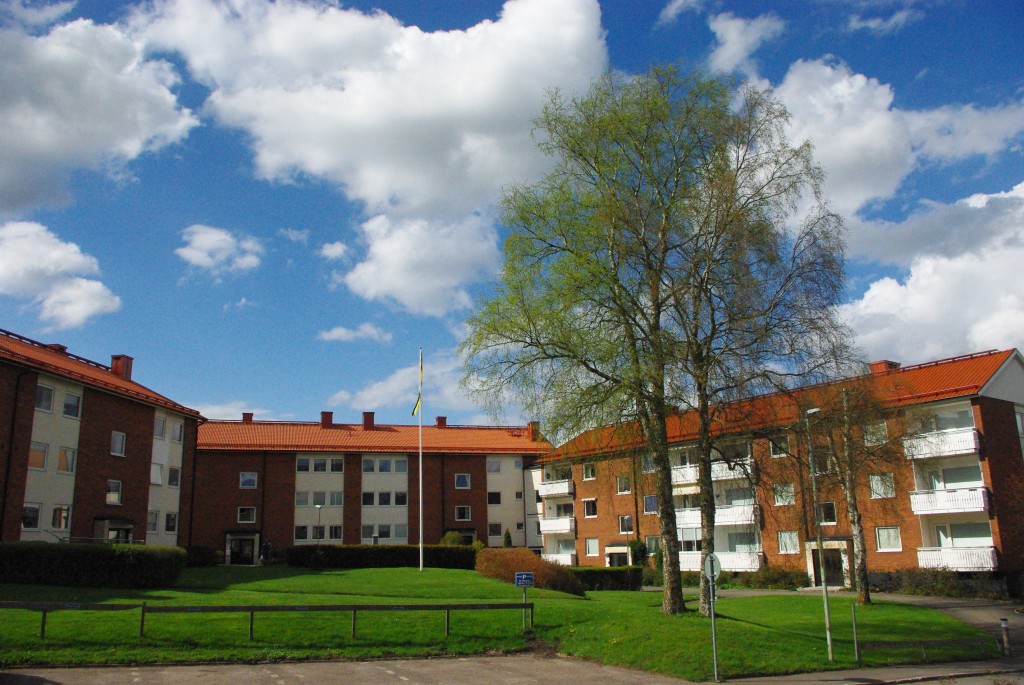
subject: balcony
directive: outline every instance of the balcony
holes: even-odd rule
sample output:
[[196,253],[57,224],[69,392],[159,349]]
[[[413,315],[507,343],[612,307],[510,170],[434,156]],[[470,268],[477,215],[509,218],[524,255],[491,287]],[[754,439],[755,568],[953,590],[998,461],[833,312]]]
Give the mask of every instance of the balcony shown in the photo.
[[988,498],[986,488],[981,487],[955,489],[914,491],[910,493],[912,511],[915,515],[984,512],[988,510]]
[[556,518],[545,518],[539,520],[541,534],[570,534],[574,533],[575,527],[575,519],[572,517],[560,517]]
[[[737,504],[716,507],[715,520],[715,526],[752,525],[756,523],[756,504]],[[701,527],[701,514],[699,508],[676,509],[676,527]]]
[[[723,571],[738,572],[752,572],[760,569],[762,555],[760,551],[752,552],[715,552],[719,560]],[[701,552],[680,552],[680,566],[682,571],[701,571]]]
[[538,490],[541,498],[550,497],[574,496],[573,480],[568,480],[547,481],[540,483]]
[[576,561],[577,557],[575,553],[542,553],[541,557],[546,561],[565,566],[577,566]]
[[[745,477],[751,467],[748,459],[744,462],[735,462],[731,469],[726,462],[712,462],[712,481],[735,479]],[[694,465],[672,466],[672,485],[679,485],[696,484],[698,479],[698,466]]]
[[918,558],[918,564],[920,568],[938,568],[961,572],[984,571],[997,571],[997,556],[995,548],[991,546],[985,547],[959,547],[919,548],[917,552]]
[[924,434],[909,438],[904,440],[904,451],[907,459],[922,459],[970,454],[978,452],[979,446],[977,432],[974,428],[963,428],[953,430]]

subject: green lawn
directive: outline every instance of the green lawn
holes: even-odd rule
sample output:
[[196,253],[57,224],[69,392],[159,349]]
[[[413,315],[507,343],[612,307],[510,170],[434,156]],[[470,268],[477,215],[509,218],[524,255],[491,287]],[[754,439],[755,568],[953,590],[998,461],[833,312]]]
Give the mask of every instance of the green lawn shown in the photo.
[[[160,663],[191,661],[248,661],[295,659],[335,659],[507,652],[528,649],[539,641],[565,653],[616,665],[641,668],[693,680],[711,679],[710,621],[694,612],[672,617],[661,615],[659,593],[593,592],[585,599],[531,588],[527,598],[537,604],[534,636],[523,636],[521,615],[518,611],[452,612],[450,637],[445,637],[443,612],[360,613],[357,638],[351,639],[351,613],[283,613],[255,614],[255,641],[248,640],[248,614],[148,614],[144,639],[138,636],[140,612],[61,611],[48,614],[45,641],[39,638],[40,613],[5,609],[0,620],[0,667],[34,664]],[[112,602],[189,605],[246,605],[381,604],[515,602],[522,600],[521,589],[465,571],[396,568],[314,572],[286,567],[189,569],[175,589],[139,591],[0,585],[0,599],[91,603]],[[725,677],[778,674],[854,666],[849,598],[832,599],[836,662],[830,666],[826,657],[820,597],[794,593],[761,597],[722,599],[718,604],[719,671]],[[858,608],[859,640],[891,644],[864,652],[865,665],[923,660],[920,641],[928,641],[924,655],[930,660],[997,657],[997,644],[985,634],[935,611],[904,605],[882,604]]]

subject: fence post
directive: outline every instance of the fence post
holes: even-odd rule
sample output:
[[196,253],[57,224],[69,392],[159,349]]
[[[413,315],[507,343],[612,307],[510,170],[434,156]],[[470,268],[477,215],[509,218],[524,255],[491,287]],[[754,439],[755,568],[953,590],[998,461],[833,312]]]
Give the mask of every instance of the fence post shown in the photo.
[[853,635],[854,651],[855,661],[858,667],[861,667],[861,658],[857,634],[856,606],[856,602],[851,603]]
[[1000,622],[1002,637],[1003,655],[1007,657],[1011,656],[1009,626],[1008,618],[1001,618]]
[[45,640],[45,630],[46,626],[47,610],[44,608],[41,613],[41,619],[40,638]]
[[254,617],[255,611],[250,609],[249,616],[249,639],[251,642],[254,638]]
[[445,636],[448,637],[450,630],[450,610],[445,608]]
[[146,612],[147,606],[145,601],[143,601],[141,609],[140,625],[139,636],[140,638],[144,637],[145,621]]
[[351,634],[352,639],[355,639],[356,635],[356,624],[357,620],[356,618],[357,612],[354,608],[352,611]]

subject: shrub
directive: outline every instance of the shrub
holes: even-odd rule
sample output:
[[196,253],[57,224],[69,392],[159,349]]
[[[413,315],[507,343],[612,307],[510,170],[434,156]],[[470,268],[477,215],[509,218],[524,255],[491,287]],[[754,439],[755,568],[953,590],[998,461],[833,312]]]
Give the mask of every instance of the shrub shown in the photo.
[[586,590],[641,590],[643,570],[650,567],[630,566],[621,567],[576,567],[569,569]]
[[662,586],[664,580],[662,571],[650,566],[644,566],[642,569],[642,584],[645,586]]
[[637,539],[633,539],[628,542],[628,547],[630,551],[630,559],[633,564],[638,565],[647,565],[648,549],[644,541]]
[[465,536],[457,531],[447,531],[441,538],[439,542],[440,545],[449,546],[460,546],[465,544]]
[[57,544],[37,542],[0,543],[0,582],[91,587],[151,588],[173,586],[185,565],[187,552],[181,548],[138,545],[102,544]]
[[763,589],[778,589],[795,590],[812,584],[809,577],[804,571],[793,571],[781,569],[765,565],[755,572],[739,573],[723,573],[717,584]]
[[997,577],[991,573],[960,573],[943,569],[906,569],[892,572],[870,572],[868,576],[869,587],[873,591],[951,597],[975,597],[1004,599],[1008,597],[1008,588],[1006,579]]
[[509,548],[513,547],[513,545],[510,530],[506,528],[503,538],[503,548]]
[[[419,547],[415,545],[301,545],[289,548],[285,551],[287,563],[293,566],[313,568],[341,568],[345,569],[364,568],[419,567]],[[472,547],[466,546],[424,545],[424,565],[433,568],[474,569],[477,551]]]
[[583,596],[586,592],[577,577],[567,568],[544,560],[532,551],[522,548],[490,548],[482,550],[477,554],[476,569],[481,575],[511,583],[514,582],[515,573],[520,571],[533,572],[536,587]]

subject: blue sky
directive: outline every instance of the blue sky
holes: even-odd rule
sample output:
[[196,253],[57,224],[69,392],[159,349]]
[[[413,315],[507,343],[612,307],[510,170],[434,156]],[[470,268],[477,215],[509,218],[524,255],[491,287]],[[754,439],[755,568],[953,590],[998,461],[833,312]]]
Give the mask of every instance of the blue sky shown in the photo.
[[[773,88],[792,113],[791,138],[813,141],[832,205],[846,219],[851,277],[844,315],[868,357],[914,362],[997,347],[1024,347],[1024,52],[1024,5],[1015,0],[912,2],[834,0],[763,2],[588,0],[301,2],[297,0],[157,0],[149,3],[0,1],[0,328],[69,346],[71,352],[101,361],[118,352],[135,356],[135,379],[211,417],[316,420],[324,409],[351,423],[372,410],[381,422],[413,423],[417,350],[424,347],[426,422],[442,414],[452,423],[492,423],[459,389],[458,345],[469,305],[486,293],[500,262],[501,231],[493,212],[503,186],[540,177],[548,163],[533,147],[531,124],[550,88],[579,93],[608,68],[634,74],[666,61],[718,70]],[[527,421],[512,407],[504,421]]]

